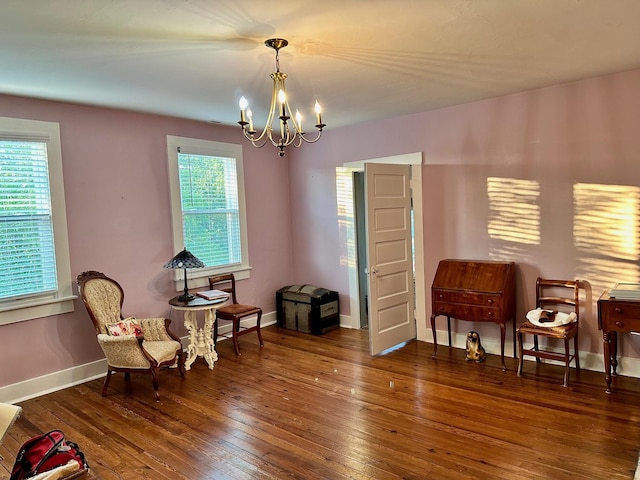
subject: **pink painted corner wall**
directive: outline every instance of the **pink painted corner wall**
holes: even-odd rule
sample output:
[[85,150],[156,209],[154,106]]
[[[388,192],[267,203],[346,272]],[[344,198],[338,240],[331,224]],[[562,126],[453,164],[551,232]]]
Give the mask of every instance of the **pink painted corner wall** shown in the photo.
[[[293,236],[293,278],[295,283],[316,283],[341,291],[341,311],[349,314],[347,267],[338,261],[346,247],[341,237],[336,201],[335,168],[346,162],[417,152],[423,153],[424,266],[426,292],[427,318],[430,314],[430,287],[439,259],[448,258],[513,260],[517,265],[518,324],[532,305],[536,277],[581,279],[587,287],[587,311],[581,327],[580,348],[587,352],[602,352],[602,337],[597,328],[596,302],[602,291],[617,281],[640,281],[639,248],[640,192],[640,70],[634,70],[418,114],[331,130],[315,146],[300,151],[290,168]],[[511,194],[533,189],[538,220],[526,226],[513,221],[504,207],[498,208],[489,200],[488,185],[495,180],[511,182]],[[624,225],[629,231],[612,241],[611,223],[603,222],[612,197],[626,198],[632,212]],[[625,337],[620,348],[623,356],[640,357],[640,339]],[[490,230],[495,219],[506,219],[506,236]],[[498,330],[492,325],[474,326],[486,336],[498,338]],[[473,328],[466,321],[454,326],[460,332]],[[524,217],[529,204],[515,215]]]
[[[171,316],[173,331],[185,336],[181,316],[169,310],[167,300],[176,295],[170,272],[161,266],[175,254],[172,237],[166,147],[166,134],[242,144],[239,130],[175,118],[0,95],[0,116],[59,122],[60,126],[72,276],[87,270],[98,270],[118,280],[125,290],[124,314],[140,316]],[[243,145],[251,278],[238,283],[240,300],[261,305],[266,313],[275,311],[275,290],[291,282],[288,158],[282,159],[270,150]],[[95,341],[92,325],[81,300],[76,300],[74,313],[0,326],[0,387],[104,358]]]
[[[640,69],[449,108],[334,130],[329,127],[320,142],[293,151],[282,159],[269,150],[258,150],[243,145],[252,278],[239,284],[241,298],[262,305],[267,313],[275,308],[274,291],[290,283],[311,283],[341,292],[341,314],[349,315],[347,266],[342,262],[346,247],[340,233],[336,199],[335,167],[345,162],[417,152],[423,152],[425,277],[427,286],[426,301],[430,305],[429,287],[440,258],[510,258],[518,264],[518,312],[520,319],[531,306],[533,285],[538,275],[582,279],[590,288],[591,309],[582,324],[581,349],[590,352],[600,352],[601,344],[593,304],[602,291],[623,271],[619,280],[638,281],[638,230],[631,234],[628,259],[600,238],[606,235],[596,218],[582,217],[578,226],[594,232],[591,244],[576,234],[576,185],[593,185],[622,190],[640,187],[640,136],[636,135],[640,121]],[[179,119],[0,95],[0,116],[60,122],[72,274],[96,268],[119,280],[126,290],[125,313],[140,315],[170,315],[166,300],[176,294],[169,276],[160,266],[175,253],[171,237],[165,139],[167,134],[241,143],[237,129]],[[85,309],[78,300],[72,314],[0,326],[0,387],[101,359]],[[488,233],[490,220],[495,213],[488,200],[487,184],[490,177],[533,182],[538,190],[539,224],[534,226],[540,237],[533,243],[507,241]],[[640,339],[624,337],[620,354],[640,358]],[[495,329],[482,325],[482,335],[497,336]],[[183,334],[180,318],[173,317],[176,332]],[[454,325],[460,332],[470,326]]]

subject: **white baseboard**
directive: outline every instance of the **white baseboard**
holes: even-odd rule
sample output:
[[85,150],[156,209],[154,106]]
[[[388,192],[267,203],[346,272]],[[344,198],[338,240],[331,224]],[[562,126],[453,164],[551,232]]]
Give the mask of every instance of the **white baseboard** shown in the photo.
[[[0,402],[13,404],[96,379],[106,376],[107,364],[105,358],[96,361],[45,375],[6,386],[0,387]],[[268,326],[276,323],[276,316],[274,312],[263,315],[260,326]],[[242,322],[243,326],[255,325],[255,317]],[[184,349],[188,344],[188,337],[180,338]],[[225,325],[221,330],[222,334],[226,331],[230,332],[231,328]]]
[[[13,404],[106,376],[106,359],[96,361],[45,375],[13,384],[0,387],[0,402]],[[640,359],[636,358],[619,357],[617,371],[618,375],[640,378]],[[590,352],[582,352],[580,356],[581,367],[587,370],[604,372],[604,360],[602,355]],[[486,338],[482,342],[487,353],[499,355],[500,351],[500,339]],[[466,349],[466,334],[452,332],[452,347]],[[262,316],[261,326],[265,327],[276,323],[276,316],[275,311]],[[505,342],[505,355],[511,356],[513,352],[513,342]],[[243,327],[255,325],[255,318],[242,322]],[[447,339],[447,331],[437,331],[438,338]],[[341,315],[341,327],[350,328],[351,323],[347,319],[344,323]],[[229,333],[231,329],[229,324],[221,328],[221,333]],[[185,348],[188,344],[188,337],[182,337],[182,343]],[[534,361],[532,357],[525,357],[526,360]],[[440,341],[439,346],[448,343]],[[223,337],[218,340],[223,341]],[[428,341],[432,342],[432,337]]]
[[0,387],[0,402],[13,404],[63,389],[105,376],[107,367],[106,359],[102,359],[90,363],[55,372],[6,386]]
[[[601,353],[585,352],[579,352],[580,368],[604,373],[604,357]],[[617,375],[640,378],[640,358],[618,357]],[[499,338],[482,338],[482,344],[488,354],[500,355],[500,342]],[[466,334],[460,333],[452,332],[452,347],[457,348],[466,349]],[[447,334],[447,330],[437,330],[437,336],[439,340],[438,345],[448,345]],[[513,356],[513,341],[505,341],[505,356],[509,357]],[[563,363],[550,360],[542,359],[542,362],[553,364],[563,365]],[[524,361],[535,361],[534,357],[524,355]],[[432,336],[429,332],[429,342],[433,342]],[[552,349],[552,351],[561,351],[556,349]],[[529,348],[525,342],[525,348]]]

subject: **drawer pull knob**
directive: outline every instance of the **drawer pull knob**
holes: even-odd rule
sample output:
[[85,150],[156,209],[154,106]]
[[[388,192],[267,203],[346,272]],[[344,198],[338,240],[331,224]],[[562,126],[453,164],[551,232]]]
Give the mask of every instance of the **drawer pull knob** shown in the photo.
[[441,299],[445,297],[444,296],[443,294],[439,294],[439,298]]
[[493,304],[494,303],[493,299],[488,299],[487,303],[489,304]]
[[625,325],[622,322],[618,321],[616,321],[615,324],[617,327],[621,328]]
[[492,317],[494,316],[493,312],[488,312],[487,315],[488,317]]
[[619,307],[615,307],[614,310],[615,313],[622,313],[622,309]]

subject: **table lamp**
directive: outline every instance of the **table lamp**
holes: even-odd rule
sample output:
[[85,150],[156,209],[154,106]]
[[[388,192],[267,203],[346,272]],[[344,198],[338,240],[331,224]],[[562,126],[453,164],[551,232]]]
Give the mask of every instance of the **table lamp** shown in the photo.
[[205,264],[191,253],[185,248],[162,267],[164,268],[173,269],[184,269],[184,293],[177,298],[178,301],[186,303],[194,299],[194,295],[189,294],[187,282],[187,269],[196,268],[201,268],[205,267]]

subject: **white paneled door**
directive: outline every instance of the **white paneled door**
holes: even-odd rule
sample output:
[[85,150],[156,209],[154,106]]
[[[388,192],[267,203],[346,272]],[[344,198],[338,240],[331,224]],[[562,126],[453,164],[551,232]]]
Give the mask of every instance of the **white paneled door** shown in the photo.
[[370,351],[372,355],[376,355],[389,348],[416,338],[416,326],[414,312],[414,289],[412,251],[410,165],[394,165],[367,163],[365,167],[365,194],[367,229],[367,257],[369,289],[369,323]]

